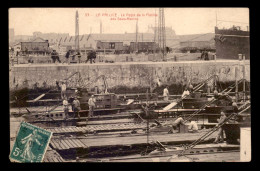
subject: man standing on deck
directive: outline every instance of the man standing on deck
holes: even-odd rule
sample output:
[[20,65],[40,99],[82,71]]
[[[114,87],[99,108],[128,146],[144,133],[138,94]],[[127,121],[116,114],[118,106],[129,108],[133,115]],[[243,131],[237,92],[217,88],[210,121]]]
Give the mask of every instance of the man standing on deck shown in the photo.
[[185,98],[185,97],[190,95],[190,93],[188,89],[189,88],[185,88],[185,89],[181,97],[181,98]]
[[69,50],[66,54],[65,56],[66,60],[62,63],[66,62],[68,65],[70,63],[70,59],[69,61],[70,57],[71,50]]
[[166,88],[164,88],[163,93],[164,101],[168,101],[169,99],[169,91],[168,90],[169,86],[166,86]]
[[63,101],[63,106],[65,115],[65,119],[68,119],[68,102],[66,96]]
[[80,103],[78,99],[76,98],[78,97],[75,97],[72,103],[73,107],[74,117],[76,112],[77,114],[78,119],[80,119],[80,116],[79,111],[81,110],[80,107]]
[[91,95],[91,96],[88,101],[89,109],[89,113],[88,117],[91,118],[89,117],[93,117],[93,113],[95,105],[96,99],[95,101],[94,95]]
[[188,132],[195,133],[199,132],[198,131],[198,126],[196,122],[195,123],[195,119],[192,118],[190,123],[188,127]]
[[[223,130],[222,125],[218,130],[218,134],[214,142],[214,143],[218,144],[217,143],[225,141],[224,140],[223,132],[224,134]],[[222,111],[221,114],[221,116],[218,120],[218,124],[215,126],[217,126],[223,123],[226,119],[227,118],[225,113]]]
[[65,82],[62,82],[61,89],[61,99],[64,99],[66,96],[66,86]]

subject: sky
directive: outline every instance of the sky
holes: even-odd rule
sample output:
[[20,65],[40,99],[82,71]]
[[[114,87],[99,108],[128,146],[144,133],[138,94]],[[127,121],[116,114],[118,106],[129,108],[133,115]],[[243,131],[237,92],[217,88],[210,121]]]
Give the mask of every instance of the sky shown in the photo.
[[[71,35],[75,35],[75,14],[77,9],[79,13],[79,34],[100,33],[100,24],[102,21],[102,33],[135,33],[137,20],[138,18],[138,33],[147,32],[149,25],[155,26],[155,17],[158,24],[158,18],[159,8],[9,8],[9,28],[14,28],[15,35],[32,35],[34,32],[39,31],[43,33],[48,33],[52,32],[57,33],[68,33]],[[240,27],[245,30],[249,23],[249,8],[164,8],[165,18],[165,27],[171,27],[175,31],[177,35],[208,33],[214,33],[214,28],[216,25],[216,19],[224,21],[218,21],[217,24],[219,28],[228,28],[234,25],[242,26]],[[227,21],[233,21],[231,22],[225,22]]]

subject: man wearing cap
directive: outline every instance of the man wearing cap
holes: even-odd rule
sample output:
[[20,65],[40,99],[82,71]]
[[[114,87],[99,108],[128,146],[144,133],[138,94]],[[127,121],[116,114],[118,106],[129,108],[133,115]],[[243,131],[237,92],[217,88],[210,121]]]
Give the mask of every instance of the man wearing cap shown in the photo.
[[63,101],[63,106],[66,119],[68,119],[68,102],[66,96]]
[[169,99],[169,91],[168,90],[169,86],[166,86],[163,91],[163,93],[164,101],[168,101]]
[[[222,125],[218,130],[218,134],[214,142],[214,143],[223,142],[224,141],[223,130]],[[218,124],[215,126],[217,126],[223,123],[224,121],[225,123],[226,118],[227,118],[225,113],[222,111],[221,114],[221,116],[218,120]]]
[[185,88],[185,89],[181,97],[181,98],[185,98],[185,97],[190,95],[190,93],[188,89],[189,88]]
[[92,117],[93,117],[93,113],[95,105],[96,99],[95,101],[94,95],[91,95],[91,96],[88,101],[89,109],[89,115],[87,116]]
[[80,103],[78,99],[76,98],[78,97],[75,97],[72,103],[73,107],[74,117],[76,112],[77,113],[77,117],[80,119],[79,111],[81,110],[80,107]]
[[188,127],[188,132],[195,133],[199,132],[198,131],[198,126],[196,122],[195,123],[195,119],[192,118],[190,123]]
[[61,89],[61,97],[63,100],[66,96],[66,86],[65,82],[62,82]]

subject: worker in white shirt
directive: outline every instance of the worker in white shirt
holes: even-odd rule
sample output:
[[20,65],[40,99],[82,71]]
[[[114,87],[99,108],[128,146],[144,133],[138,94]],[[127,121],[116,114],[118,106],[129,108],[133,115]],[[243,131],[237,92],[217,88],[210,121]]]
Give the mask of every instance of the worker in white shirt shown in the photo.
[[168,101],[169,99],[169,91],[168,90],[169,86],[166,86],[163,91],[163,93],[164,101]]
[[186,87],[181,97],[183,98],[190,95],[190,93],[188,89]]
[[63,107],[65,115],[65,118],[68,119],[68,102],[66,96],[63,101]]
[[65,82],[62,82],[61,89],[61,98],[64,99],[65,99],[66,95],[66,86]]
[[194,122],[196,121],[192,119],[188,127],[188,131],[192,133],[194,133],[198,132],[198,126],[196,122]]
[[89,116],[88,114],[89,117],[93,117],[93,114],[96,100],[95,99],[93,94],[89,99],[88,101],[89,109]]

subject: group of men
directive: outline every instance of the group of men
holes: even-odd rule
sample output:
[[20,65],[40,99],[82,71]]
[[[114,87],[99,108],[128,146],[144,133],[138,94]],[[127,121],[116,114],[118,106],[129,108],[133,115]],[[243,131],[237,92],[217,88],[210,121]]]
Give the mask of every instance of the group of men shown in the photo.
[[[65,55],[65,59],[63,63],[65,63],[70,64],[71,60],[74,61],[76,60],[74,59],[77,59],[77,63],[81,63],[81,56],[80,52],[73,52],[72,50],[68,50],[66,54]],[[91,50],[87,55],[87,60],[85,62],[86,64],[89,60],[91,64],[94,63],[95,63],[96,56],[96,52],[93,50]],[[51,54],[52,63],[56,63],[56,61],[60,63],[61,63],[61,61],[59,57],[59,54],[55,51],[57,50],[53,50]]]
[[[220,115],[221,115],[219,119],[217,119],[218,122],[216,126],[217,128],[220,125],[222,126],[220,126],[217,131],[217,136],[214,141],[213,143],[220,143],[224,142],[224,134],[223,125],[221,125],[222,124],[225,122],[226,122],[227,116],[225,112],[223,111],[221,111]],[[169,123],[164,125],[171,125],[172,127],[168,133],[173,133],[173,130],[179,130],[181,125],[185,125],[185,122],[183,118],[179,116],[176,120],[169,124]],[[194,118],[190,119],[190,122],[187,122],[188,128],[188,132],[194,133],[198,132],[198,126]],[[235,104],[234,108],[234,112],[237,112],[237,107]]]
[[[65,82],[62,82],[61,89],[61,97],[63,101],[63,107],[65,115],[65,119],[68,119],[69,115],[68,116],[69,108],[69,104],[68,99],[66,93],[66,86]],[[74,114],[74,117],[77,113],[77,117],[80,118],[80,116],[79,111],[81,110],[80,105],[80,103],[77,97],[78,96],[75,96],[73,102],[72,100],[71,108],[72,106],[72,110]]]
[[76,58],[79,60],[76,62],[81,63],[81,56],[80,52],[73,53],[70,49],[65,55],[65,61],[62,63],[67,62],[65,63],[70,64],[70,57],[73,62],[75,59]]
[[[180,127],[180,125],[185,125],[185,122],[183,118],[179,116],[178,116],[176,120],[173,122],[169,124],[164,124],[167,125],[171,125],[172,127],[172,129],[167,133],[173,133],[173,130],[181,128]],[[224,138],[223,133],[224,135],[223,124],[218,130],[217,136],[215,139],[214,143],[220,143],[224,141]],[[190,122],[186,122],[188,123],[188,128],[189,132],[195,133],[193,132],[198,132],[198,126],[194,119],[191,119]],[[184,98],[190,95],[193,91],[193,87],[190,83],[190,85],[186,87],[181,97]],[[224,123],[225,122],[227,117],[225,112],[223,111],[221,111],[220,115],[221,115],[219,119],[217,120],[218,122],[219,123],[215,126],[218,126]],[[168,101],[169,99],[169,89],[168,91],[169,86],[166,86],[163,91],[163,96],[165,101]],[[236,103],[234,101],[232,104],[234,114],[238,112],[238,108]],[[221,94],[215,89],[213,93],[215,98],[220,99]]]
[[[63,101],[63,107],[66,118],[67,119],[68,119],[69,105],[68,99],[66,93],[66,86],[65,82],[62,82],[61,87],[61,97]],[[80,101],[78,99],[77,95],[76,95],[73,100],[71,105],[74,116],[77,116],[79,120],[80,118],[80,112],[81,108],[80,105]],[[95,116],[93,115],[94,109],[96,105],[96,100],[92,94],[88,101],[89,109],[88,119],[89,118]]]
[[[183,98],[190,95],[191,92],[193,92],[193,87],[191,83],[190,85],[186,87],[181,97]],[[169,98],[170,94],[168,88],[169,90],[169,86],[168,85],[164,88],[163,93],[163,97],[164,101],[169,101]]]

